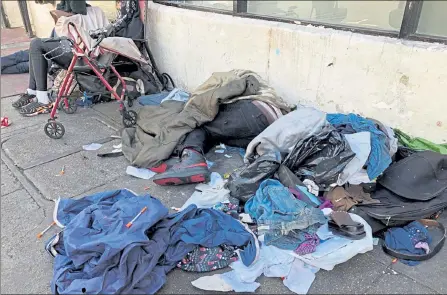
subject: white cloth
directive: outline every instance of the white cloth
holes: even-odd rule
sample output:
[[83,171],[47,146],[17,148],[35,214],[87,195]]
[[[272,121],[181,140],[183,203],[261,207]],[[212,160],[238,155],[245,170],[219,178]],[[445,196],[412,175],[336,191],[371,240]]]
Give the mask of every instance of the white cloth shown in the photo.
[[215,172],[212,172],[210,178],[210,182],[206,184],[200,184],[195,187],[196,190],[180,209],[181,211],[189,206],[189,205],[194,204],[199,208],[210,208],[219,203],[229,202],[230,191],[224,188],[225,182],[221,175]]
[[290,251],[282,250],[276,247],[263,245],[260,250],[260,255],[258,260],[247,268],[240,260],[233,263],[229,266],[234,270],[226,273],[203,277],[191,283],[196,287],[204,290],[213,291],[229,291],[230,286],[232,290],[238,292],[253,292],[258,288],[260,284],[256,282],[256,279],[263,274],[267,277],[273,277],[284,278],[284,284],[292,291],[299,294],[306,294],[314,279],[318,269],[306,265],[301,261],[293,257]]
[[289,154],[297,143],[298,142],[307,138],[321,131],[323,127],[330,124],[326,120],[326,113],[310,107],[299,107],[298,109],[278,119],[252,140],[247,147],[244,161],[246,162],[255,154],[262,155],[268,152],[279,152],[282,154]]
[[[350,240],[334,236],[334,237],[318,245],[315,252],[301,256],[293,252],[291,252],[295,257],[312,266],[327,270],[332,270],[335,266],[335,265],[343,263],[347,261],[358,254],[367,252],[373,250],[373,241],[371,228],[367,222],[358,215],[350,213],[352,220],[363,224],[366,235],[363,239],[357,240]],[[332,209],[327,208],[322,210],[327,217],[332,211]]]
[[104,49],[140,62],[144,64],[148,64],[148,61],[144,57],[132,39],[128,38],[120,37],[107,37],[100,43],[100,47]]
[[306,187],[309,193],[314,194],[312,195],[318,196],[319,192],[319,188],[317,184],[313,181],[309,179],[305,179],[303,182],[303,183]]
[[61,16],[56,23],[55,27],[55,31],[58,36],[64,36],[69,37],[69,29],[68,24],[73,23],[79,32],[80,36],[75,33],[72,27],[70,27],[70,31],[76,39],[73,41],[79,41],[77,37],[81,37],[84,42],[89,50],[93,47],[95,40],[90,37],[89,32],[91,30],[95,30],[106,27],[109,23],[109,22],[104,12],[99,7],[91,6],[87,8],[87,15],[77,14],[69,17]]
[[[358,181],[359,177],[364,174],[360,172],[368,159],[369,155],[371,151],[371,136],[370,132],[358,132],[360,133],[348,134],[344,135],[346,139],[350,146],[351,150],[355,153],[355,157],[348,163],[340,174],[337,181],[337,185],[341,186],[347,182],[354,184],[359,184]],[[351,177],[353,177],[355,183],[351,183]],[[366,182],[370,182],[369,177],[367,177]],[[355,174],[360,173],[357,175]]]

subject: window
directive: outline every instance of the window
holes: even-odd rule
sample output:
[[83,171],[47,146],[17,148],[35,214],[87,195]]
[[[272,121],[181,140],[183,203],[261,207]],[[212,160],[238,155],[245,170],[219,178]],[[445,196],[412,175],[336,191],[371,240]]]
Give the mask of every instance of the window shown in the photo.
[[205,0],[201,1],[187,0],[181,0],[179,1],[175,1],[178,2],[183,3],[189,5],[201,6],[202,7],[226,10],[232,11],[233,9],[233,1],[209,1]]
[[380,0],[368,1],[345,0],[341,1],[315,0],[287,0],[280,1],[248,0],[220,1],[163,0],[153,0],[157,3],[176,6],[181,8],[196,9],[244,17],[256,18],[293,23],[321,25],[337,29],[376,35],[384,35],[397,38],[447,43],[447,0],[442,1],[418,0],[392,0],[384,1]]
[[447,1],[425,1],[423,4],[417,30],[416,32],[422,34],[430,35],[441,36],[447,37]]
[[314,21],[322,23],[335,24],[368,28],[399,31],[403,16],[405,5],[405,1],[248,1],[247,12],[256,14],[290,18],[300,20]]

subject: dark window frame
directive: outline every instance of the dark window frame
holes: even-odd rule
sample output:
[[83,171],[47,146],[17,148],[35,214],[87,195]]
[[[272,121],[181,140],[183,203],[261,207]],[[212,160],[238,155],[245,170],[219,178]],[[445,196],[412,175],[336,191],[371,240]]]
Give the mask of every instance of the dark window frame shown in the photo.
[[247,12],[248,4],[247,0],[233,0],[233,10],[229,10],[219,9],[170,0],[154,0],[155,3],[186,9],[230,15],[238,17],[258,19],[270,21],[281,22],[303,25],[308,25],[321,26],[328,28],[356,33],[379,36],[384,36],[396,38],[403,40],[408,40],[447,44],[447,37],[438,36],[434,35],[420,34],[416,32],[418,26],[424,0],[407,0],[401,25],[400,31],[395,31],[379,29],[367,28],[345,25],[331,24],[317,21],[293,19],[284,17],[279,17],[255,14]]

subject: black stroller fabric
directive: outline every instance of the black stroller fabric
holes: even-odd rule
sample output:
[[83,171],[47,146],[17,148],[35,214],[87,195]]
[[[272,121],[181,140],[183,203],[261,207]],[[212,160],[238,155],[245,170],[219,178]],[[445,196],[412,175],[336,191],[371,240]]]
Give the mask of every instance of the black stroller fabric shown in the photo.
[[283,164],[293,171],[300,179],[311,179],[318,185],[324,188],[336,182],[339,175],[350,161],[355,155],[345,138],[331,126],[327,126],[319,133],[311,136],[304,140],[297,143],[289,155],[285,159]]
[[382,178],[378,180],[379,184],[376,191],[372,193],[372,197],[380,201],[380,204],[365,205],[360,208],[370,216],[389,226],[395,225],[400,222],[407,222],[429,217],[433,215],[447,207],[447,155],[443,155],[430,151],[418,152],[394,164],[386,170]]

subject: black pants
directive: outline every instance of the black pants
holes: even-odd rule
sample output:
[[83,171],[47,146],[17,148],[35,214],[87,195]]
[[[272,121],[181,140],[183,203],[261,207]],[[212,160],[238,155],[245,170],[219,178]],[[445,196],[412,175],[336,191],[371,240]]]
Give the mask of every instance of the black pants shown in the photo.
[[230,104],[221,105],[218,114],[214,120],[190,132],[180,144],[176,148],[174,154],[180,154],[183,148],[190,147],[202,151],[206,153],[214,146],[220,143],[236,147],[246,148],[249,143],[269,125],[265,115],[249,100],[243,100]]
[[[43,42],[47,40],[52,40],[49,38],[36,38],[31,41],[29,53],[30,53],[29,60],[29,70],[30,74],[29,85],[29,89],[43,91],[47,91],[47,74],[49,66],[48,62],[43,55],[60,46],[59,41]],[[65,53],[59,57],[59,55],[63,52],[59,49],[47,55],[53,58],[52,61],[66,69],[69,65],[73,56],[73,53]]]

